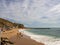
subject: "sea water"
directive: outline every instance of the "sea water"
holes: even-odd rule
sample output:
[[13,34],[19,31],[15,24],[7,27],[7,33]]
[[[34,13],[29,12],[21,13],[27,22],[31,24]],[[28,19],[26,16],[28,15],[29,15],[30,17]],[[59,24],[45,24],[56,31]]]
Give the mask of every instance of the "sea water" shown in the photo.
[[30,38],[38,42],[41,42],[45,44],[46,45],[60,45],[60,29],[56,28],[52,28],[50,29],[29,29],[21,30],[21,34],[22,33],[26,35],[31,37]]

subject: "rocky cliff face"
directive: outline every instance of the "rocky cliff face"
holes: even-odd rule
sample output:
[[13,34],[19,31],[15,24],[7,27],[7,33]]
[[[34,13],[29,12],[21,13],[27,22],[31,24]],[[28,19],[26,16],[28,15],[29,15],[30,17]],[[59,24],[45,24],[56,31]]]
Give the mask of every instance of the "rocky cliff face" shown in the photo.
[[0,27],[5,26],[13,27],[15,25],[13,23],[7,20],[0,18]]
[[14,27],[23,28],[25,26],[22,24],[13,23],[7,20],[0,18],[0,27],[10,27],[8,28],[12,27],[10,28]]

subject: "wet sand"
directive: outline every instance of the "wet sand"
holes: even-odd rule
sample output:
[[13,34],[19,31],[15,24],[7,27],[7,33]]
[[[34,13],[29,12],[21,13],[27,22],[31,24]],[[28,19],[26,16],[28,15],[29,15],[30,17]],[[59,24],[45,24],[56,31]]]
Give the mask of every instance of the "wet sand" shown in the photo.
[[43,43],[37,42],[34,40],[33,40],[29,37],[25,35],[21,36],[23,37],[18,37],[17,34],[18,33],[17,29],[14,29],[9,32],[7,30],[6,34],[4,33],[2,34],[3,38],[4,36],[9,38],[10,41],[14,43],[14,45],[45,45]]

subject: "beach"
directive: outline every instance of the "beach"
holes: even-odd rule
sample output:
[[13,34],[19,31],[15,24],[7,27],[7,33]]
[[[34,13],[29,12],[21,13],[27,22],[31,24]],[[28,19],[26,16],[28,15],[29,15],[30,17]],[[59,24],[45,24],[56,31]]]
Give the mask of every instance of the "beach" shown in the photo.
[[[32,29],[13,29],[8,31],[2,32],[1,36],[3,37],[7,37],[10,41],[14,43],[14,45],[60,45],[60,38],[55,37],[51,36],[43,35],[38,34],[40,35],[34,34],[34,32],[32,33],[27,30],[31,30]],[[36,31],[38,31],[37,29]],[[35,28],[34,30],[35,31]],[[35,33],[36,33],[37,32],[35,32]],[[33,30],[32,30],[32,31],[33,31]]]
[[14,42],[14,45],[45,45],[43,43],[39,43],[33,40],[27,36],[24,35],[24,37],[18,38],[16,37],[18,36],[13,36],[13,37],[9,39]]
[[23,34],[23,36],[22,37],[18,37],[17,35],[18,31],[18,29],[12,29],[11,31],[7,31],[1,34],[2,37],[7,37],[10,41],[14,43],[14,45],[45,45],[43,43],[39,42],[36,41],[32,39],[28,36]]

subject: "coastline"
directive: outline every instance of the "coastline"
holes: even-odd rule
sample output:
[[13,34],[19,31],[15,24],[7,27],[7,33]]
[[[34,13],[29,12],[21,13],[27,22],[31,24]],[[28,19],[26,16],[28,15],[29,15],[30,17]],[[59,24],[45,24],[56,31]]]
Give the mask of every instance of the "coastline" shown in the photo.
[[53,36],[41,35],[36,35],[25,30],[23,30],[20,32],[24,35],[25,35],[29,36],[32,40],[36,40],[35,41],[40,43],[41,42],[45,44],[46,45],[60,45],[60,38],[52,37]]
[[[28,36],[24,34],[23,33],[23,37],[18,38],[17,33],[18,33],[18,29],[13,29],[9,31],[2,32],[2,37],[7,37],[10,41],[14,43],[14,45],[45,45],[43,43],[39,42],[36,41],[32,39]],[[8,45],[9,45],[9,44],[8,43]]]
[[10,40],[10,41],[14,42],[14,45],[45,45],[43,43],[37,42],[36,41],[31,39],[29,36],[23,35],[23,37],[19,38],[18,39],[16,34],[15,36],[11,37]]
[[[26,31],[26,29],[14,29],[7,31],[1,35],[4,37],[7,37],[10,41],[14,42],[14,45],[60,45],[60,37],[59,39],[47,36],[43,35],[35,35]],[[17,33],[20,33],[24,36],[20,37],[19,36],[18,38]],[[20,34],[18,35],[20,36]],[[19,30],[20,30],[20,31],[19,32]]]

